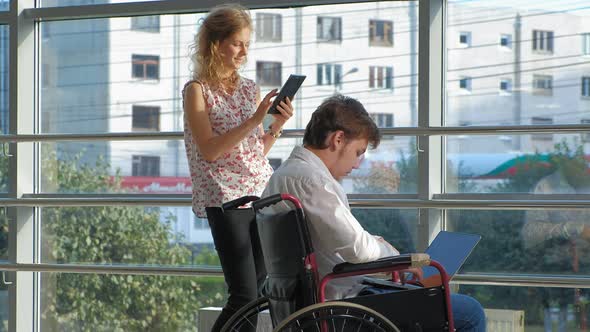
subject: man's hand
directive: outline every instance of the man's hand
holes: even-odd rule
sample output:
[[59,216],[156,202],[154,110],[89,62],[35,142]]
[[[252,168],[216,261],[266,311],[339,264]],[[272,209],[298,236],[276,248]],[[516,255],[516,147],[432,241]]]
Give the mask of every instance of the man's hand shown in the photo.
[[[401,270],[400,272],[402,285],[409,281],[419,281],[421,280],[423,276],[423,272],[421,268],[407,268],[409,269]],[[408,277],[411,275],[410,279]]]
[[[411,268],[400,271],[402,284],[405,284],[407,282],[417,281],[425,287],[432,287],[439,286],[443,283],[441,277],[438,273],[427,278],[423,279],[423,272],[422,268]],[[411,278],[407,277],[411,274]]]

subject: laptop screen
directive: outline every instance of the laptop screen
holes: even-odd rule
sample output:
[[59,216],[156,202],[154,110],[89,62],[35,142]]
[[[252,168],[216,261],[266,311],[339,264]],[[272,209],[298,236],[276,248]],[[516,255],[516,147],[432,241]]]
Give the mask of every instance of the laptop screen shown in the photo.
[[[430,255],[430,258],[438,262],[443,266],[451,279],[463,264],[474,248],[481,239],[480,235],[456,232],[440,231],[425,252]],[[423,279],[435,274],[439,274],[435,267],[423,267]]]

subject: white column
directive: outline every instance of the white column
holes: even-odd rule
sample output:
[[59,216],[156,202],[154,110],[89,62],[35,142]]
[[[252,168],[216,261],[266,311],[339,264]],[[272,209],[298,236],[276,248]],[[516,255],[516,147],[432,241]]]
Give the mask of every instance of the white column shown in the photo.
[[[419,37],[418,120],[418,127],[438,127],[443,125],[444,77],[444,54],[445,0],[420,0],[419,5]],[[438,136],[423,136],[417,138],[416,144],[418,151],[418,198],[429,201],[434,195],[442,192],[444,175],[443,140]],[[425,248],[433,237],[442,227],[442,212],[425,209],[419,209],[417,250],[421,251]]]

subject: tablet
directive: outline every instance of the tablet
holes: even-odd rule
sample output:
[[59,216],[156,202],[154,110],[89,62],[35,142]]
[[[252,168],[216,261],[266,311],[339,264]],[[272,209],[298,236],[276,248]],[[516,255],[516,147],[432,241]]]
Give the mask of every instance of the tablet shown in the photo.
[[275,98],[273,103],[268,112],[268,114],[280,114],[276,106],[288,96],[292,102],[293,98],[302,84],[306,77],[307,76],[301,75],[295,75],[291,74],[281,89],[278,96]]

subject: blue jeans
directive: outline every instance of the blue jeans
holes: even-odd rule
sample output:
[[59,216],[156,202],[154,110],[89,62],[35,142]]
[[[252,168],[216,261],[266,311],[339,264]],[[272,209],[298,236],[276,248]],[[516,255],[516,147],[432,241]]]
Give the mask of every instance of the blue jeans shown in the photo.
[[472,297],[460,294],[451,294],[451,304],[456,331],[463,331],[486,332],[486,321],[483,309],[480,303]]
[[[451,294],[451,305],[454,321],[455,328],[457,332],[486,332],[486,321],[483,308],[479,302],[473,298],[462,294]],[[397,290],[370,286],[363,289],[358,296],[376,294],[381,294],[393,292]]]

